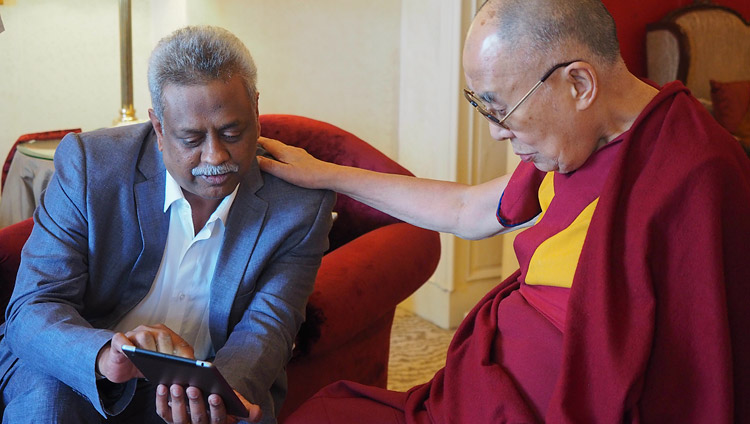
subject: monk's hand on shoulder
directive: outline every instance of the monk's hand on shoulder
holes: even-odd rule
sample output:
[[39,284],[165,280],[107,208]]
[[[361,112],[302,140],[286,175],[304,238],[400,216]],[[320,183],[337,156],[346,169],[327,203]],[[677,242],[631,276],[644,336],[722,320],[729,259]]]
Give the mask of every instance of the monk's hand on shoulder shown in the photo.
[[287,145],[277,140],[260,137],[257,143],[271,154],[273,158],[261,156],[257,157],[260,168],[264,171],[296,185],[308,188],[327,188],[325,180],[329,170],[337,165],[318,160],[301,148]]
[[[156,407],[157,414],[166,422],[171,424],[186,423],[223,423],[234,424],[239,422],[241,418],[227,414],[222,398],[216,394],[211,394],[208,398],[208,406],[205,402],[200,389],[191,386],[186,389],[179,385],[173,385],[169,387],[162,385],[157,386]],[[245,420],[252,422],[258,422],[262,417],[262,412],[259,406],[251,403],[245,399],[242,395],[235,391],[237,395],[249,412],[249,416]]]

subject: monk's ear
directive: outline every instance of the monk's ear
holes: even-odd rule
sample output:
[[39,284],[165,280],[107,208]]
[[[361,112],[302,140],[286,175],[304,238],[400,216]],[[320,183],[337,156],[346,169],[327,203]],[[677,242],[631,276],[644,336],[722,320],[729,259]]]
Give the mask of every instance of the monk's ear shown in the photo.
[[598,78],[595,69],[590,64],[580,61],[575,62],[564,69],[565,76],[570,88],[570,93],[576,105],[577,110],[586,110],[593,104],[598,94]]

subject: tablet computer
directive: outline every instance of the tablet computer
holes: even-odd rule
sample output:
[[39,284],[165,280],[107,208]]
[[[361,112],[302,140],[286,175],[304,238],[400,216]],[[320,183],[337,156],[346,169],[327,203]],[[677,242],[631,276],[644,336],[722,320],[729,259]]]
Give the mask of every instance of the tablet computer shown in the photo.
[[248,417],[248,411],[216,367],[210,362],[181,357],[135,347],[128,345],[123,345],[122,350],[145,377],[153,383],[167,385],[178,384],[184,387],[193,386],[199,388],[203,394],[206,405],[208,409],[208,395],[214,393],[220,395],[223,400],[227,413],[240,417]]

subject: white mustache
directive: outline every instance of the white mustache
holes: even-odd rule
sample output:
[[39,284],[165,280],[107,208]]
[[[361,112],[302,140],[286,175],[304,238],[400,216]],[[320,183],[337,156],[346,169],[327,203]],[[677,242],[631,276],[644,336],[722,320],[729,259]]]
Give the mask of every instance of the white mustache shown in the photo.
[[191,172],[193,176],[210,176],[226,174],[232,172],[237,172],[239,169],[239,165],[232,163],[225,163],[218,165],[204,165],[193,168]]

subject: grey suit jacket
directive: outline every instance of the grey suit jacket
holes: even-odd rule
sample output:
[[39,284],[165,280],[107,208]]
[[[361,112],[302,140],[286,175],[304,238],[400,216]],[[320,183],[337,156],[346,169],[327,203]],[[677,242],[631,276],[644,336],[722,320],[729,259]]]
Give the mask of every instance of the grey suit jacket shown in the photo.
[[[94,369],[97,352],[114,335],[108,328],[118,321],[148,293],[160,264],[168,232],[169,213],[164,213],[165,169],[151,123],[65,136],[57,150],[55,160],[56,172],[34,216],[35,227],[24,249],[15,289],[6,314],[7,321],[0,347],[0,375],[4,375],[16,358],[32,363],[87,397],[100,413],[117,413],[127,405],[135,390],[134,382],[127,383],[123,395],[109,401],[96,387]],[[301,189],[260,171],[256,163],[242,182],[227,219],[225,235],[210,288],[210,334],[216,356],[213,360],[232,386],[249,400],[262,406],[266,422],[272,422],[286,393],[285,365],[290,358],[294,339],[304,317],[305,306],[328,241],[334,195],[326,191]]]

